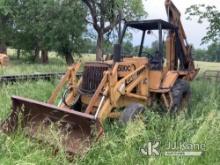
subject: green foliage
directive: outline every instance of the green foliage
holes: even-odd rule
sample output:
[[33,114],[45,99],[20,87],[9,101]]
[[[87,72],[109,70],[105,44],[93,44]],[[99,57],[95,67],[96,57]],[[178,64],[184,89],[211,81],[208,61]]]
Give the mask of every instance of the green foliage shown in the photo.
[[218,62],[220,62],[220,44],[218,43],[213,43],[209,45],[207,50],[205,49],[193,49],[193,56],[195,60],[200,61]]
[[192,5],[191,7],[187,8],[186,12],[188,15],[188,19],[190,19],[193,17],[198,17],[198,21],[199,23],[203,23],[204,20],[207,20],[209,24],[209,27],[206,29],[208,30],[206,35],[202,40],[202,44],[207,43],[210,41],[217,42],[219,42],[220,38],[220,13],[216,6],[206,5],[203,4],[199,5]]
[[124,18],[128,21],[130,20],[134,20],[146,18],[148,14],[147,13],[144,9],[144,6],[142,1],[138,0],[129,0],[131,1],[123,0],[117,0],[122,2],[121,3],[120,5],[119,3],[119,7],[123,9],[123,11],[124,15],[123,13]]
[[220,41],[219,43],[215,43],[211,44],[208,48],[207,54],[210,56],[211,60],[211,61],[220,62]]
[[41,49],[54,50],[65,54],[67,53],[71,54],[73,50],[77,51],[80,44],[80,40],[82,32],[86,29],[83,23],[84,14],[84,10],[81,3],[78,1],[70,1],[66,0],[62,1],[48,0],[39,0],[37,1],[33,0],[28,1],[17,1],[17,4],[13,7],[16,13],[15,18],[15,30],[19,37],[17,43],[18,44],[23,44],[18,46],[19,48],[27,50],[32,50],[36,48]]
[[[133,45],[129,40],[126,40],[123,44],[123,51],[125,55],[138,55],[140,50],[140,45],[134,46]],[[158,47],[159,44],[158,41],[153,41],[155,42],[152,42],[150,47],[146,46],[144,46],[145,45],[147,44],[145,44],[143,45],[142,56],[151,57],[149,56],[154,56],[156,51],[158,51],[159,48]],[[166,51],[165,44],[163,48],[164,58],[165,56],[165,49]]]
[[11,4],[12,5],[8,0],[0,0],[0,30],[1,28],[0,33],[0,45],[1,49],[5,49],[7,44],[9,44],[9,42],[12,37],[12,34],[11,36],[13,29],[12,30],[13,22],[13,12],[11,8]]
[[133,44],[131,42],[127,41],[124,43],[123,44],[123,51],[125,55],[128,54],[134,53],[132,52],[134,51]]
[[59,52],[62,55],[68,56],[72,56],[72,53],[79,53],[80,48],[83,44],[82,43],[82,33],[85,31],[86,27],[84,23],[84,19],[86,15],[86,11],[80,0],[75,1],[63,0],[7,0],[0,0],[0,29],[1,27],[0,36],[0,40],[5,42],[3,44],[7,43],[7,45],[17,49],[24,50],[28,52],[35,50],[36,55],[40,50],[47,51],[51,50]]
[[71,54],[72,52],[77,53],[79,53],[80,49],[81,49],[83,44],[82,35],[86,28],[84,19],[86,15],[86,11],[80,1],[72,1],[67,0],[63,1],[59,1],[56,8],[56,13],[54,13],[53,19],[48,19],[52,21],[52,26],[53,26],[51,31],[46,31],[49,33],[51,40],[51,46],[50,44],[51,49],[57,51],[62,54],[67,55]]
[[207,54],[207,50],[203,49],[194,49],[193,47],[192,54],[193,54],[193,58],[198,61],[208,61],[209,60],[209,56]]
[[80,53],[90,53],[95,54],[96,48],[96,42],[93,40],[88,38],[84,38],[86,39],[83,39],[83,44],[81,50],[80,48]]

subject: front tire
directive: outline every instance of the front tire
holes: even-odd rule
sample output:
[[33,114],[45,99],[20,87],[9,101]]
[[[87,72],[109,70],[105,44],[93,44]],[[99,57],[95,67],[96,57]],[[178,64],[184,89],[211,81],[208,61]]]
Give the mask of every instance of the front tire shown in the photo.
[[128,122],[133,120],[140,114],[145,110],[145,108],[142,104],[134,103],[132,104],[131,104],[125,108],[123,112],[121,114],[119,121],[125,124],[128,123]]

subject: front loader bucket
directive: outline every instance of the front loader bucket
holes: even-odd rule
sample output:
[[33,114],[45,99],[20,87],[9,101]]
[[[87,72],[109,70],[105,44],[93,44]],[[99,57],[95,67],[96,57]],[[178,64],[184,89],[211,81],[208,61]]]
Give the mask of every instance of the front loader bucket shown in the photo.
[[[6,133],[10,133],[16,131],[19,125],[24,129],[25,134],[32,137],[55,146],[56,147],[62,147],[67,152],[75,154],[83,154],[89,147],[94,136],[92,134],[95,129],[101,132],[102,129],[98,121],[94,116],[87,114],[64,108],[60,108],[56,106],[20,97],[12,97],[12,106],[13,110],[10,116],[6,121],[2,123],[1,128]],[[57,133],[54,139],[54,133],[53,129],[54,127]]]

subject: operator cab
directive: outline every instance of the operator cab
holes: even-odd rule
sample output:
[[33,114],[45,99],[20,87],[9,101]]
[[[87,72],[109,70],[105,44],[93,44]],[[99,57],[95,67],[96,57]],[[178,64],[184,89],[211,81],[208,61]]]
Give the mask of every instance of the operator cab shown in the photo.
[[[126,38],[127,32],[132,32],[138,35],[141,34],[142,36],[141,41],[139,46],[136,46],[136,50],[139,52],[132,53],[139,57],[148,57],[149,60],[151,65],[151,69],[154,70],[161,70],[163,66],[164,58],[164,53],[163,32],[164,30],[168,31],[177,29],[175,26],[165,21],[160,19],[156,19],[156,20],[133,21],[126,22],[120,39],[120,45],[122,45],[122,56],[125,57],[128,52],[125,52],[125,46],[123,42],[124,38]],[[147,52],[144,47],[145,41],[149,42],[148,36],[151,35],[152,31],[156,31],[158,34],[158,36],[156,36],[156,48],[152,51],[154,52]]]

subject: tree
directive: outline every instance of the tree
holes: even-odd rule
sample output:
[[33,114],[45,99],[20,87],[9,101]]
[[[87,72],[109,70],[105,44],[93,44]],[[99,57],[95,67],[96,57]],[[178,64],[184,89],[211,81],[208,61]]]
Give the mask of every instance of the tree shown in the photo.
[[215,43],[211,44],[208,48],[207,54],[208,54],[210,59],[212,60],[210,61],[220,62],[220,43]]
[[68,65],[71,65],[74,61],[72,55],[74,53],[78,55],[84,46],[84,41],[82,37],[83,32],[86,30],[86,26],[84,22],[84,20],[86,16],[86,10],[83,6],[81,1],[78,1],[60,0],[58,5],[56,3],[57,9],[56,7],[56,12],[54,13],[53,18],[50,19],[51,21],[52,28],[50,36],[51,40],[51,44],[50,46],[52,50],[58,51],[62,56],[63,54],[65,58]]
[[34,50],[33,57],[34,60],[38,59],[41,51],[41,59],[43,63],[48,63],[48,49],[49,51],[48,42],[48,38],[50,33],[48,33],[50,30],[50,13],[50,9],[53,5],[53,0],[37,0],[39,1],[31,0],[10,0],[15,2],[17,4],[13,6],[14,18],[14,31],[15,39],[13,43],[15,48],[25,50],[31,52]]
[[79,48],[82,44],[81,43],[82,34],[85,30],[85,25],[83,21],[86,16],[86,11],[82,4],[80,0],[75,1],[63,0],[24,0],[9,0],[17,3],[13,6],[14,18],[14,36],[16,36],[14,39],[13,46],[18,49],[29,51],[34,51],[34,59],[38,58],[41,50],[41,59],[43,63],[48,63],[48,51],[52,50],[58,52],[65,57],[67,63],[69,64],[73,63],[73,59],[72,55],[73,51],[77,53],[79,52]]
[[105,36],[107,33],[111,33],[113,29],[117,26],[120,21],[120,20],[119,16],[121,12],[123,13],[123,17],[127,20],[139,18],[142,16],[146,15],[146,12],[145,12],[143,7],[142,0],[128,0],[130,1],[124,0],[82,0],[88,8],[89,13],[88,14],[86,21],[92,25],[97,33],[96,57],[96,60],[100,60],[102,59],[104,43]]
[[84,53],[95,54],[96,48],[96,42],[93,40],[89,38],[84,38],[83,41],[82,48],[81,46],[80,53]]
[[193,56],[196,61],[209,61],[210,60],[208,56],[207,58],[207,50],[203,49],[195,49],[193,46],[192,52]]
[[204,5],[205,4],[200,4],[198,5],[193,5],[186,10],[186,14],[188,14],[188,19],[190,19],[193,17],[198,17],[198,21],[199,23],[203,23],[204,20],[207,20],[209,24],[209,27],[206,29],[208,30],[206,35],[202,40],[202,44],[207,43],[211,41],[215,42],[219,42],[220,38],[220,11],[217,10],[216,6]]
[[4,53],[7,54],[7,45],[11,36],[13,23],[12,18],[13,17],[10,3],[6,0],[0,0],[0,53]]

